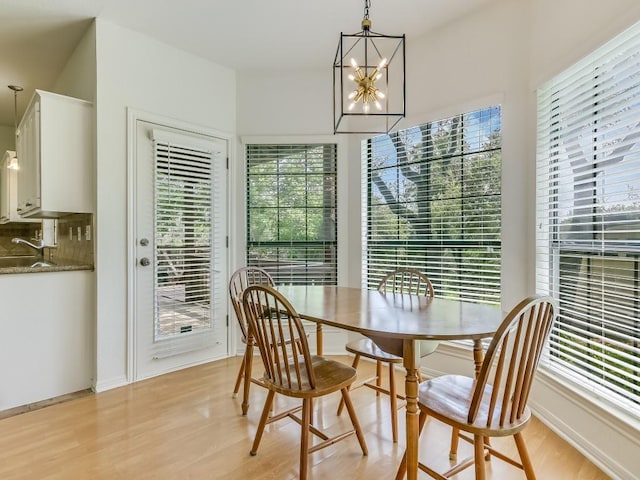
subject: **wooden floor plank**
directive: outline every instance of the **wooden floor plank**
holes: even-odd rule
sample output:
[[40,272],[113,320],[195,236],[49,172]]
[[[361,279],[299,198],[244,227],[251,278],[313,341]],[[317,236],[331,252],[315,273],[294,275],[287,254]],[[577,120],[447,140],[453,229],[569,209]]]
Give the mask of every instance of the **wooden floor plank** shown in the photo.
[[[299,425],[289,419],[267,426],[257,456],[251,457],[249,452],[265,396],[265,390],[252,384],[249,413],[246,417],[241,416],[240,399],[233,399],[231,393],[240,361],[238,357],[195,367],[98,394],[86,396],[0,420],[0,478],[4,480],[23,479],[34,480],[139,479],[143,480],[220,479],[284,480],[298,478]],[[369,389],[358,389],[352,395],[369,449],[369,457],[363,457],[355,437],[311,455],[310,480],[392,478],[403,453],[404,423],[400,414],[399,444],[392,443],[387,396],[377,398]],[[538,478],[570,480],[607,480],[607,476],[535,418],[524,432]],[[420,442],[420,457],[446,470],[450,429],[434,421],[429,421]],[[339,395],[333,395],[315,402],[314,423],[336,433],[349,427],[348,416],[336,417]],[[494,480],[524,479],[522,472],[495,459],[488,464],[488,478]],[[494,442],[510,452],[516,451],[507,438]],[[287,399],[276,398],[276,410],[295,404]],[[470,469],[454,477],[460,480],[473,479],[473,473]],[[461,441],[460,456],[471,452],[470,446]],[[362,375],[372,374],[373,366],[363,364]],[[343,361],[350,363],[349,357],[339,357]]]

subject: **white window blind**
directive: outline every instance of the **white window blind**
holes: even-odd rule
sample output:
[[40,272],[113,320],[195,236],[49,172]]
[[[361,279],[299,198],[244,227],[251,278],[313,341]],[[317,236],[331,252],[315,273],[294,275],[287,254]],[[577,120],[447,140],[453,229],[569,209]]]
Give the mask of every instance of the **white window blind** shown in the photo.
[[636,26],[610,42],[539,89],[537,99],[537,287],[539,292],[552,294],[559,302],[559,314],[550,338],[550,350],[545,364],[559,375],[571,378],[596,394],[640,413],[640,178],[640,28]]
[[224,337],[216,338],[216,322],[223,321],[224,301],[223,282],[216,267],[222,262],[220,206],[224,203],[220,197],[221,188],[214,188],[223,178],[220,159],[210,143],[184,137],[169,140],[166,132],[154,131],[155,184],[154,197],[155,233],[154,269],[155,273],[155,322],[154,339],[157,358],[211,346],[215,341],[227,341]]
[[250,144],[246,147],[247,171],[247,265],[262,267],[271,274],[277,284],[337,284],[337,183],[337,144]]
[[486,303],[500,303],[501,213],[501,108],[495,106],[370,139],[364,142],[362,150],[363,174],[363,285],[375,289],[384,273],[402,267],[416,268],[427,274],[434,285],[436,295],[461,298]]

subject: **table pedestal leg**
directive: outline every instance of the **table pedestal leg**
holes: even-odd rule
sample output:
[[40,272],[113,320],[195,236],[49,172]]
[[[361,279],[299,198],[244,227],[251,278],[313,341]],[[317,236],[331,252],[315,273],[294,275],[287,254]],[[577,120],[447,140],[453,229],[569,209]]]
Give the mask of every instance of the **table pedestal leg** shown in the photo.
[[419,425],[418,390],[418,371],[420,359],[416,346],[416,342],[412,340],[404,340],[403,345],[403,356],[404,366],[406,370],[405,388],[406,404],[406,448],[407,470],[407,480],[417,480],[418,472],[418,447]]

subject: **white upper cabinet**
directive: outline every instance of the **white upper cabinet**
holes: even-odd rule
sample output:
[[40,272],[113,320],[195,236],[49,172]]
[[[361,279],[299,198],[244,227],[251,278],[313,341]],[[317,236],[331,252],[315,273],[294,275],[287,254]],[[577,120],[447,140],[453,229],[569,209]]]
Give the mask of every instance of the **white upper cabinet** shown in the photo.
[[39,90],[36,90],[18,127],[17,134],[17,151],[20,168],[18,172],[18,205],[17,210],[20,216],[35,218],[55,218],[71,213],[93,213],[93,123],[92,104],[86,101]]

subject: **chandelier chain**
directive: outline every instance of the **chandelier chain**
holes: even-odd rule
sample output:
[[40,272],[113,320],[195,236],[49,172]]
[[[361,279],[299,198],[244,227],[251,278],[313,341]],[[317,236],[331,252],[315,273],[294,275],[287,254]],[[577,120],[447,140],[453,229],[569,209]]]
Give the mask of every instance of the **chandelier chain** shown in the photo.
[[365,0],[364,17],[364,19],[369,19],[369,11],[371,4],[370,0]]

